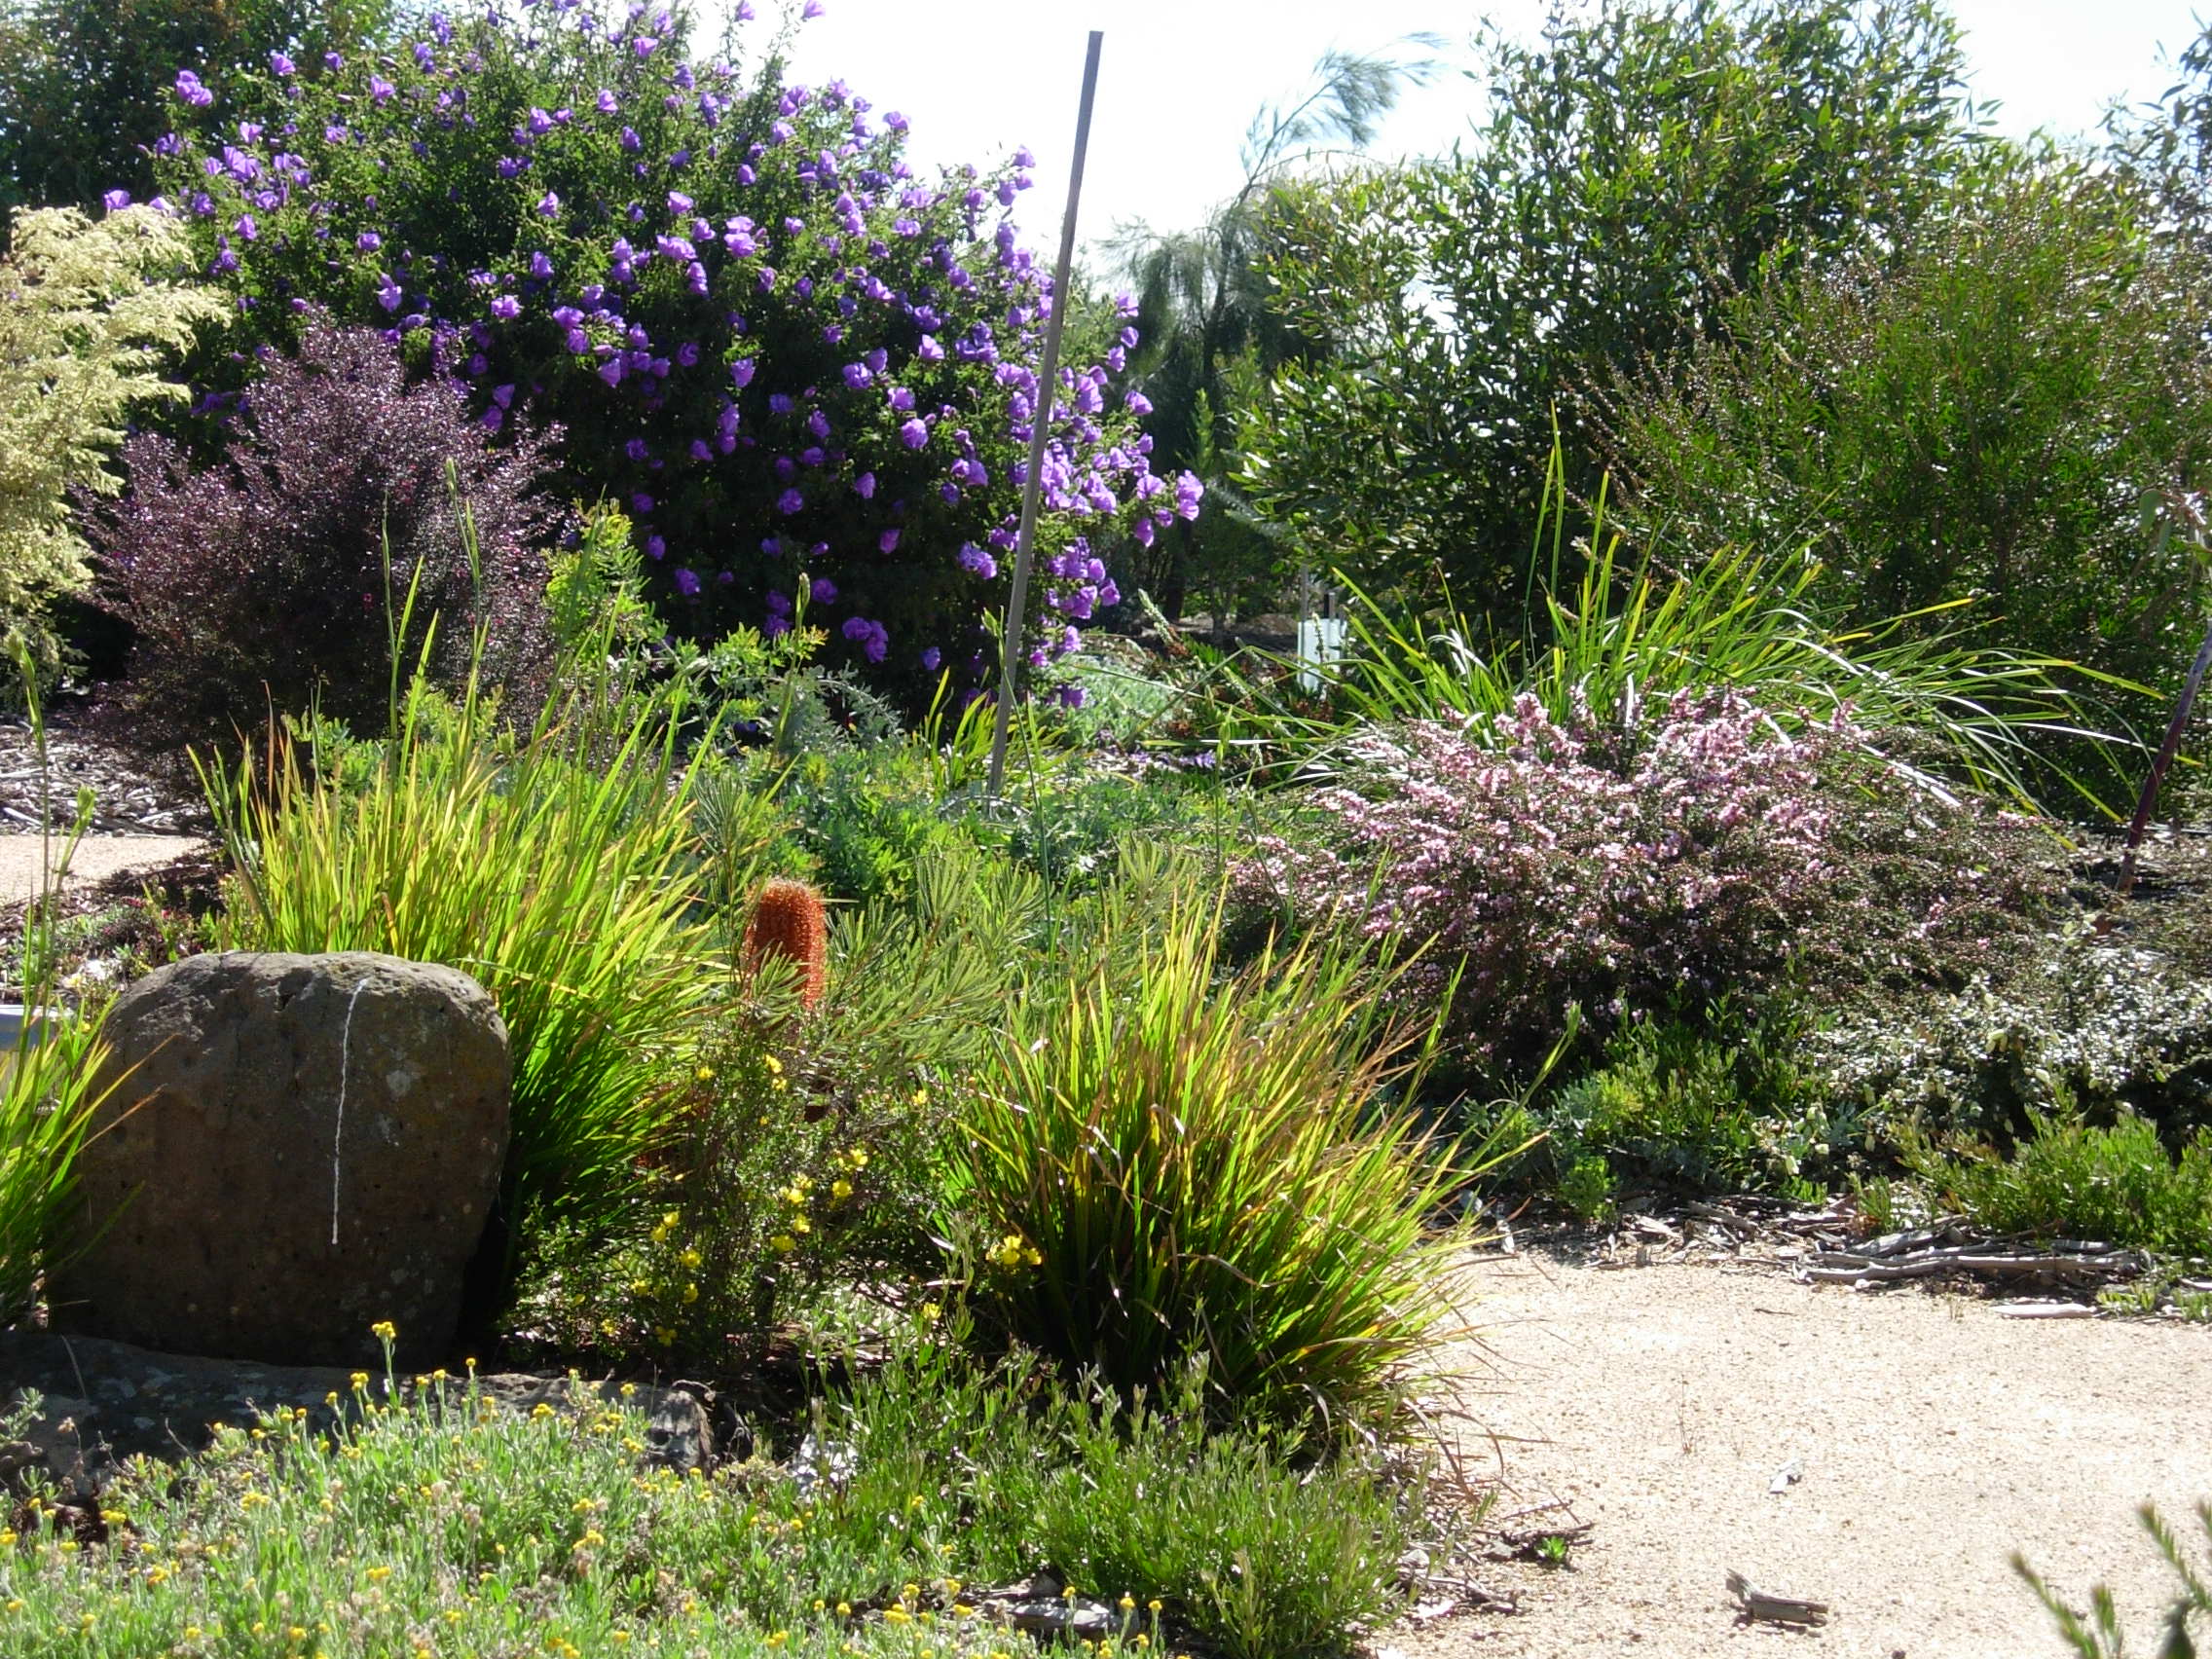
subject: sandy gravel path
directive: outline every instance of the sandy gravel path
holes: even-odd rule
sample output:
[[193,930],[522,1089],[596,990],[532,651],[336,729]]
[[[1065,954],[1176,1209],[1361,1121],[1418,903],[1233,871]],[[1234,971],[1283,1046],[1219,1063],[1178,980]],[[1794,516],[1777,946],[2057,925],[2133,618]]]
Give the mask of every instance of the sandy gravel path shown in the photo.
[[[125,835],[89,835],[79,842],[64,886],[72,887],[94,884],[120,871],[161,866],[205,845],[200,838],[183,836]],[[35,834],[0,835],[0,905],[27,901],[37,893],[41,874],[41,838]],[[59,858],[62,842],[57,836],[53,845],[53,856]]]
[[[1493,1588],[1521,1590],[1520,1615],[1475,1614],[1386,1635],[1382,1644],[1414,1659],[1651,1654],[1682,1657],[1790,1651],[1889,1659],[2024,1659],[2064,1653],[2046,1616],[2007,1565],[2016,1548],[2080,1604],[2093,1582],[2109,1582],[2146,1651],[2169,1582],[2133,1512],[2150,1498],[2201,1540],[2191,1507],[2212,1494],[2212,1329],[2170,1322],[2006,1320],[1985,1303],[1905,1290],[1878,1296],[1794,1284],[1774,1272],[1662,1266],[1604,1272],[1526,1257],[1480,1267],[1476,1286],[1491,1369],[1468,1383],[1466,1407],[1495,1442],[1469,1431],[1470,1453],[1504,1468],[1498,1514],[1562,1498],[1595,1530],[1567,1571],[1508,1565],[1489,1568]],[[1832,1624],[1815,1634],[1737,1625],[1722,1580],[1735,1569],[1765,1589],[1832,1603]],[[1768,1484],[1793,1458],[1803,1479],[1777,1496]]]

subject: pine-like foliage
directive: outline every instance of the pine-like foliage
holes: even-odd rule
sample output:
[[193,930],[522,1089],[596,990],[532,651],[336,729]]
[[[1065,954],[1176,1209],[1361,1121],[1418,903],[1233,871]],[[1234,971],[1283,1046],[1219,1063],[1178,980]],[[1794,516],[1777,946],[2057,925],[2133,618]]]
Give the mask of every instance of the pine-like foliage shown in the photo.
[[195,326],[220,313],[214,298],[166,278],[189,255],[174,223],[150,208],[127,208],[95,221],[73,209],[24,211],[13,223],[13,251],[0,262],[0,631],[29,647],[41,669],[51,674],[59,664],[60,647],[46,620],[53,599],[84,588],[90,578],[88,548],[70,515],[71,491],[113,496],[122,486],[107,464],[129,407],[144,399],[182,397],[184,389],[159,374],[165,357],[189,346]]

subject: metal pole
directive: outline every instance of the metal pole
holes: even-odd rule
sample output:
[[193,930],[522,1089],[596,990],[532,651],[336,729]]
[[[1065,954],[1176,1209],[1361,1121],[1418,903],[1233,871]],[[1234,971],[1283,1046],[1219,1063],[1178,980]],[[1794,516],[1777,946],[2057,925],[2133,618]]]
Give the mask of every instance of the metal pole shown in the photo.
[[1002,670],[988,773],[988,791],[994,798],[1003,793],[1004,770],[1019,661],[1022,655],[1026,602],[1041,490],[1041,474],[1056,390],[1059,349],[1070,281],[1079,205],[1103,37],[1102,30],[1089,33],[1072,165],[1035,406],[1012,589],[1002,642]]

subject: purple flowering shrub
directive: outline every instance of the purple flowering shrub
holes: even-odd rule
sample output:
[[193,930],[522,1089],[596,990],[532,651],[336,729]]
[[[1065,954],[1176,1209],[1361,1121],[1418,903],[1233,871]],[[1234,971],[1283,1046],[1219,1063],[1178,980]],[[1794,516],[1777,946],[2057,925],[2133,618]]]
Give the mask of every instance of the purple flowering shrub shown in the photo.
[[1429,944],[1398,980],[1398,995],[1426,1006],[1452,990],[1452,1023],[1476,1066],[1508,1068],[1541,1056],[1564,1029],[1570,1003],[1602,1025],[1633,1010],[1705,1003],[1724,988],[1759,988],[1785,964],[1797,919],[1838,884],[1830,771],[1862,751],[1860,735],[1844,720],[1787,736],[1740,694],[1675,695],[1627,731],[1581,719],[1562,726],[1526,695],[1511,716],[1365,728],[1347,741],[1343,778],[1314,794],[1323,831],[1315,838],[1264,838],[1236,877],[1242,900],[1306,924],[1346,924],[1395,949]]
[[[224,743],[280,714],[319,709],[364,733],[383,733],[390,682],[391,625],[416,588],[411,633],[400,645],[405,673],[431,638],[435,678],[455,685],[470,669],[472,628],[484,625],[483,677],[524,697],[538,689],[550,656],[542,547],[565,528],[565,516],[541,498],[545,440],[527,435],[496,448],[450,388],[437,381],[408,386],[396,354],[374,332],[310,323],[296,357],[277,360],[253,387],[226,461],[202,469],[169,438],[140,434],[125,446],[131,494],[97,510],[91,527],[107,604],[134,632],[128,679],[113,689],[109,723],[133,749],[172,757],[181,743]],[[455,488],[475,528],[475,569],[464,541]]]
[[742,623],[780,633],[804,602],[830,639],[826,656],[918,699],[943,669],[975,687],[996,673],[986,619],[1003,611],[1033,420],[1050,422],[1037,580],[1025,641],[1037,665],[1073,647],[1080,625],[1119,599],[1103,560],[1118,537],[1145,540],[1198,506],[1198,483],[1153,477],[1134,411],[1107,393],[1136,337],[1124,318],[1086,309],[1073,319],[1069,367],[1044,409],[1036,373],[1051,277],[1016,240],[1004,211],[1029,183],[1025,151],[995,174],[965,167],[924,180],[901,158],[906,124],[834,82],[819,89],[783,84],[775,54],[757,73],[687,58],[682,19],[638,4],[602,15],[528,0],[458,20],[430,12],[418,38],[385,57],[273,62],[268,76],[221,88],[178,75],[178,129],[159,144],[164,196],[192,225],[209,275],[236,291],[239,341],[287,346],[307,302],[383,330],[417,366],[446,362],[486,431],[504,433],[522,416],[562,428],[559,451],[572,494],[619,501],[636,521],[655,602],[678,632],[712,639]]

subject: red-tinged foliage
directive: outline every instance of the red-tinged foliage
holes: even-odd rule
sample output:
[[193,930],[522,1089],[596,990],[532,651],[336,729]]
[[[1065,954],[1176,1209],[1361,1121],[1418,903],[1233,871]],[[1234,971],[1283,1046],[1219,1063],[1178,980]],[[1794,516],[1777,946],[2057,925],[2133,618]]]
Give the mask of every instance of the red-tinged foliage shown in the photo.
[[[125,446],[131,493],[92,515],[92,539],[100,558],[104,604],[134,630],[128,681],[113,690],[107,714],[119,738],[144,753],[172,755],[185,743],[224,743],[278,715],[317,708],[368,735],[385,729],[394,627],[416,583],[411,627],[397,648],[411,670],[436,618],[432,662],[436,677],[454,684],[468,671],[472,627],[486,628],[483,672],[490,682],[520,694],[538,688],[549,654],[542,547],[565,528],[563,512],[540,495],[543,439],[513,438],[495,449],[443,384],[407,385],[399,358],[374,332],[313,324],[296,359],[275,361],[254,388],[225,461],[201,469],[169,439],[142,434]],[[478,539],[478,566],[472,571],[458,503],[464,504]]]

